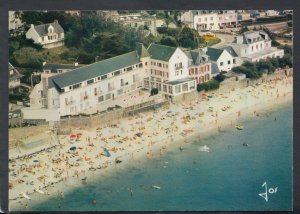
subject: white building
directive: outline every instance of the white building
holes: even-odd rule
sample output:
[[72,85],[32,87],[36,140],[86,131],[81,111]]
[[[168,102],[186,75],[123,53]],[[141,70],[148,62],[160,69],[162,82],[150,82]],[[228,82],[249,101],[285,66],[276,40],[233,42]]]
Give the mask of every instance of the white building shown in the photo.
[[148,75],[144,80],[144,88],[151,90],[152,88],[156,88],[168,98],[172,98],[172,97],[193,91],[196,89],[196,80],[189,75],[189,59],[187,55],[179,48],[171,47],[155,44],[151,44],[147,50],[150,56],[149,63],[146,67]]
[[231,70],[232,68],[241,64],[236,53],[232,50],[231,51],[229,46],[229,48],[217,49],[218,48],[205,47],[207,48],[203,48],[203,51],[208,55],[210,60],[212,64],[212,76],[216,76],[217,75],[221,72],[223,71],[227,72]]
[[[142,88],[143,84],[143,80],[146,74],[144,71],[144,61],[149,57],[142,55],[143,53],[140,47],[140,51],[135,51],[95,63],[62,73],[57,74],[44,72],[41,82],[35,86],[30,96],[31,110],[36,110],[37,113],[41,110],[48,110],[52,112],[56,112],[54,118],[67,115],[75,115],[86,112],[88,110],[91,112],[97,112],[97,106],[101,105],[122,96],[123,95]],[[24,119],[32,119],[27,117],[27,115],[33,115],[32,111],[24,109]]]
[[278,16],[279,14],[279,12],[274,10],[267,10],[265,13],[265,15],[270,17],[274,16]]
[[238,21],[238,17],[236,12],[232,10],[215,11],[199,10],[191,10],[184,12],[181,16],[181,20],[182,22],[190,27],[200,31],[205,31],[209,30],[212,31],[216,31],[224,27],[232,27],[237,25]]
[[155,36],[157,35],[156,26],[156,18],[157,17],[139,13],[137,14],[133,14],[119,15],[119,22],[124,25],[132,28],[144,30],[145,34],[147,34],[149,35],[150,33]]
[[60,25],[56,19],[53,23],[44,24],[40,25],[35,25],[31,24],[31,28],[27,31],[26,36],[27,39],[33,39],[34,43],[42,45],[43,47],[48,49],[63,46],[64,44],[64,31],[62,27]]
[[284,53],[284,50],[276,48],[271,46],[271,40],[266,32],[262,31],[247,31],[249,32],[244,32],[243,34],[236,36],[234,42],[228,45],[231,46],[239,57],[244,61],[257,62],[260,60],[264,60],[268,58],[283,57]]

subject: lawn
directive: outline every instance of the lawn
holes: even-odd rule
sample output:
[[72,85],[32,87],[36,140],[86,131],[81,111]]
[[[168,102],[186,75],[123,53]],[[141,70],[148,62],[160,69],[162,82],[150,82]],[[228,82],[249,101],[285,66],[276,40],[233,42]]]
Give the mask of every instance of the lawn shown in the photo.
[[221,39],[217,37],[210,35],[204,35],[203,38],[209,47],[210,46],[211,46],[221,42]]

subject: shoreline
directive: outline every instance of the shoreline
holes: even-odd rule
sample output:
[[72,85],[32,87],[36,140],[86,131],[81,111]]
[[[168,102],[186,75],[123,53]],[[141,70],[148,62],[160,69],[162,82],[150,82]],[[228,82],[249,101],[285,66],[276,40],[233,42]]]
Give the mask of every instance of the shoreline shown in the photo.
[[[281,106],[288,103],[292,103],[292,83],[289,90],[282,92],[282,96],[272,97],[274,96],[267,96],[268,99],[261,98],[260,102],[249,105],[248,100],[249,96],[243,106],[238,106],[238,108],[222,112],[219,111],[207,113],[203,116],[196,117],[201,111],[196,108],[196,114],[192,115],[190,121],[180,127],[178,126],[179,122],[177,116],[169,117],[164,116],[167,109],[160,109],[158,113],[148,112],[141,114],[141,117],[135,117],[126,119],[121,122],[119,131],[123,129],[123,135],[129,138],[126,142],[126,148],[127,152],[118,148],[116,155],[113,152],[112,158],[101,157],[100,164],[96,167],[92,164],[93,171],[78,171],[76,175],[70,172],[70,176],[66,177],[62,176],[59,180],[63,181],[53,185],[47,185],[48,187],[39,189],[50,193],[52,198],[59,196],[58,192],[59,186],[66,184],[70,185],[70,189],[76,188],[78,184],[82,185],[82,178],[86,177],[88,182],[91,180],[101,179],[101,176],[107,176],[111,172],[118,169],[125,170],[129,166],[131,161],[145,159],[145,157],[152,158],[151,156],[162,155],[167,151],[169,146],[177,147],[188,146],[189,142],[200,138],[200,140],[219,132],[217,127],[221,130],[230,126],[234,127],[240,120],[253,118],[254,112],[261,114],[267,113],[271,110],[275,110]],[[181,110],[179,116],[185,117],[186,113],[190,114],[194,105],[180,104],[183,106],[187,106],[180,109],[179,105],[171,105],[170,108],[172,111]],[[25,207],[27,202],[32,202],[21,197],[14,200],[10,198],[10,209],[24,206],[23,202],[26,200]],[[209,101],[200,102],[196,101],[195,106],[201,105],[202,108],[207,109],[207,105],[214,105]],[[93,129],[84,131],[90,137],[97,136],[97,131]],[[146,117],[151,117],[156,120],[152,126],[144,126],[150,124]],[[123,163],[117,165],[113,160],[119,156]],[[41,196],[38,192],[32,193],[28,192],[29,197]],[[230,93],[237,93],[236,99],[243,99],[238,92],[229,92],[228,97]],[[110,138],[102,141],[107,143],[101,146],[112,147],[108,146]],[[138,137],[134,134],[139,131],[143,132],[142,137]],[[248,91],[251,87],[242,88],[242,93]],[[65,147],[69,147],[75,144],[65,142]],[[40,203],[48,197],[40,198],[38,203]],[[13,195],[10,189],[10,196],[16,196],[16,193]],[[105,135],[106,128],[100,135]],[[237,117],[237,111],[239,111],[241,116]],[[19,200],[22,201],[22,205],[17,204]],[[184,132],[184,130],[193,130],[190,132]],[[24,186],[22,191],[26,192]],[[284,86],[284,79],[281,81]],[[123,126],[127,127],[127,132]],[[96,143],[97,139],[91,143]],[[224,95],[215,95],[219,97]],[[81,169],[86,167],[82,165]],[[68,166],[66,168],[68,175]],[[95,158],[88,157],[92,160]],[[128,129],[131,125],[132,129]],[[164,127],[166,131],[162,131]],[[220,108],[224,106],[217,106]],[[117,137],[111,139],[112,141]],[[151,140],[155,138],[154,142]],[[61,173],[64,175],[65,171]],[[222,103],[222,101],[216,103]],[[209,114],[215,114],[215,116]],[[123,143],[116,145],[122,145]],[[97,170],[101,167],[101,170]],[[134,123],[129,123],[131,121]]]

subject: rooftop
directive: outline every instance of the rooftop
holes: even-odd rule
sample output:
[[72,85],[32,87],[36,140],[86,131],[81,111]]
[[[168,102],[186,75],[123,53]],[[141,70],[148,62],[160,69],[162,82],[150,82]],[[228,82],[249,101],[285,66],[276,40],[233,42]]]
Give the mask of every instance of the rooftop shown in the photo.
[[51,25],[54,29],[54,33],[64,33],[64,31],[60,24],[59,24],[57,20],[56,20],[52,23],[38,25],[34,25],[34,28],[39,35],[40,36],[44,36],[48,35],[48,27]]
[[182,79],[171,81],[164,82],[167,84],[172,85],[182,84],[180,83],[188,82],[193,80],[193,78],[184,78]]
[[160,45],[152,43],[151,43],[147,50],[149,50],[148,51],[150,55],[151,59],[154,59],[168,62],[172,55],[173,55],[177,48],[176,47],[172,47],[168,46]]
[[52,63],[48,63],[44,65],[43,68],[45,70],[51,70],[52,74],[53,73],[57,72],[57,70],[62,69],[68,69],[70,70],[75,69],[83,66],[80,65],[76,66],[73,64],[60,64]]
[[72,85],[97,77],[108,74],[108,73],[119,70],[123,68],[131,66],[140,62],[140,60],[137,55],[136,50],[128,53],[121,55],[108,59],[85,66],[76,69],[70,72],[68,72],[58,75],[49,78],[49,88],[56,86],[60,88],[64,88],[64,87]]
[[217,61],[220,56],[223,52],[224,51],[223,49],[219,49],[208,47],[207,50],[206,54],[209,56],[212,61]]

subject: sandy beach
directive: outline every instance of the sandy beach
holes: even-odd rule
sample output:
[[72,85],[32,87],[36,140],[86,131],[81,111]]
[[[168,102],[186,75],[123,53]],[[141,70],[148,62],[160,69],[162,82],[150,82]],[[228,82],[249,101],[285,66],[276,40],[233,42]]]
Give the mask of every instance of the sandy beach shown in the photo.
[[[133,160],[150,159],[158,155],[162,155],[170,148],[178,147],[179,150],[187,146],[192,139],[200,139],[212,133],[222,131],[225,127],[232,126],[235,131],[240,131],[234,127],[239,124],[247,130],[247,124],[240,124],[240,119],[244,117],[259,117],[267,115],[269,111],[285,103],[292,103],[293,97],[293,77],[285,77],[267,82],[224,93],[220,90],[203,94],[203,98],[189,102],[178,104],[171,104],[157,110],[138,114],[133,117],[124,118],[114,125],[103,128],[95,128],[87,130],[80,129],[72,130],[72,135],[59,135],[59,141],[47,146],[51,147],[31,155],[29,151],[18,151],[18,149],[10,149],[9,154],[10,159],[9,164],[9,204],[10,210],[24,210],[29,209],[30,203],[34,203],[34,199],[38,194],[38,200],[42,201],[50,197],[64,197],[68,188],[73,188],[91,180],[100,175],[109,175],[110,171],[126,167]],[[64,182],[72,180],[72,184],[63,190]]]

